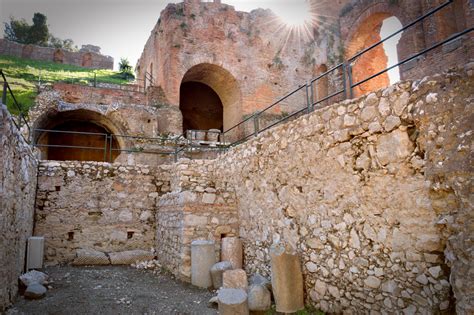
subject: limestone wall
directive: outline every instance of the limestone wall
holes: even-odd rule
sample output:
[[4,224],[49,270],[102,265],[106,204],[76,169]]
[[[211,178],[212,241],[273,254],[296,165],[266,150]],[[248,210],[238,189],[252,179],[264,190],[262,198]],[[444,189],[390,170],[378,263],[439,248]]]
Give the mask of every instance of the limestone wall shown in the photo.
[[162,264],[181,279],[190,281],[191,273],[191,242],[198,239],[214,240],[216,244],[216,255],[219,254],[221,237],[238,235],[238,227],[239,227],[235,197],[232,187],[223,182],[217,184],[212,178],[212,161],[200,161],[192,162],[188,160],[181,160],[179,164],[175,165],[171,172],[173,176],[171,182],[172,193],[167,194],[158,199],[156,217],[157,227],[156,246],[158,258]]
[[[401,83],[359,99],[339,103],[275,128],[217,158],[207,171],[212,171],[216,187],[232,187],[236,195],[240,236],[244,239],[246,269],[248,273],[259,272],[268,275],[270,268],[268,248],[275,241],[290,243],[299,250],[303,266],[307,302],[327,312],[351,311],[357,313],[403,311],[408,314],[420,313],[453,312],[454,305],[450,291],[452,285],[458,313],[472,313],[472,246],[468,240],[472,232],[472,197],[470,191],[472,172],[471,158],[474,119],[472,110],[473,68],[471,63],[462,70],[413,82]],[[174,181],[173,192],[189,191],[187,182]],[[185,168],[199,170],[200,166],[195,161]],[[160,202],[172,196],[166,194]]]
[[39,166],[34,235],[45,236],[45,257],[47,264],[54,264],[71,262],[77,249],[92,249],[106,253],[136,249],[150,250],[154,246],[155,230],[155,200],[169,190],[169,177],[165,166],[155,168],[141,165],[129,166],[98,162],[85,162],[69,161],[65,162],[43,161]]
[[0,112],[0,189],[0,266],[0,277],[1,281],[0,290],[0,313],[10,304],[17,294],[18,277],[24,270],[27,237],[32,236],[34,206],[36,185],[37,163],[35,155],[31,149],[25,142],[12,122],[11,117],[6,108],[2,104]]
[[2,38],[0,41],[0,55],[8,55],[23,58],[37,60],[48,61],[79,66],[95,69],[113,69],[114,61],[112,57],[103,55],[96,52],[84,50],[77,52],[73,52],[61,49],[50,47],[44,47],[33,45],[26,45],[12,42]]

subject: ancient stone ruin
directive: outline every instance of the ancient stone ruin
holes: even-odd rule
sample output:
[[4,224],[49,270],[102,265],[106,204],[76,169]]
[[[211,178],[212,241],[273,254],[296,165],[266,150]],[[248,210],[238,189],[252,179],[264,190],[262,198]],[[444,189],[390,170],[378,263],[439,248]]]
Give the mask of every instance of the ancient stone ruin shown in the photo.
[[22,44],[6,40],[7,39],[0,38],[0,54],[22,58],[45,61],[49,61],[61,64],[75,65],[77,66],[94,69],[113,69],[114,61],[112,57],[101,54],[100,47],[92,45],[83,45],[79,51],[69,51],[61,48],[45,47],[28,44]]
[[[474,114],[473,1],[407,1],[317,1],[320,18],[311,30],[309,40],[275,31],[273,12],[260,9],[248,13],[235,11],[232,6],[215,2],[186,1],[167,6],[151,33],[138,64],[138,76],[146,82],[146,90],[88,87],[62,83],[42,92],[28,117],[29,133],[25,124],[19,131],[4,105],[0,114],[2,191],[0,225],[0,278],[5,280],[0,289],[0,311],[9,305],[17,294],[17,278],[24,270],[26,238],[33,235],[45,237],[45,265],[74,263],[123,264],[138,258],[157,260],[179,279],[207,287],[221,282],[224,288],[217,298],[221,312],[247,312],[249,305],[257,305],[255,296],[267,297],[268,285],[252,276],[249,287],[234,284],[257,273],[275,285],[289,281],[282,270],[301,270],[302,278],[294,277],[295,287],[302,285],[304,303],[328,313],[398,313],[411,314],[450,313],[469,314],[473,312],[473,251],[472,162]],[[401,81],[392,85],[386,72],[357,86],[350,86],[390,66],[380,46],[351,60],[355,54],[381,40],[380,30],[386,17],[397,17],[404,26],[438,7],[438,10],[403,32],[397,48],[400,61],[429,48],[433,48],[399,66]],[[273,289],[287,310],[300,308],[301,301],[287,300],[288,289]],[[202,261],[210,275],[192,273],[203,267],[194,256],[203,251],[215,254]],[[297,91],[265,111],[268,106],[296,87]],[[233,256],[241,241],[243,262]],[[275,245],[293,249],[289,254],[277,251]]]

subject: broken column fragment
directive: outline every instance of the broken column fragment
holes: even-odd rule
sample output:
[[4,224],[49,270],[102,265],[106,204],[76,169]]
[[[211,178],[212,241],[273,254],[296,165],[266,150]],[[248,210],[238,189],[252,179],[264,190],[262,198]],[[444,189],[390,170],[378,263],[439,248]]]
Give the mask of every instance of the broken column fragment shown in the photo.
[[210,271],[212,267],[216,262],[215,247],[215,242],[206,240],[196,240],[191,243],[191,283],[196,286],[204,288],[208,288],[212,286],[212,280]]
[[219,290],[218,295],[218,310],[220,315],[245,315],[249,314],[247,299],[247,293],[242,289],[238,289],[224,288]]
[[221,261],[230,261],[234,269],[242,269],[243,264],[242,263],[243,257],[242,242],[239,237],[222,237],[221,252]]
[[238,288],[246,290],[248,289],[248,283],[247,276],[245,271],[241,269],[237,269],[235,270],[228,270],[223,273],[223,285],[221,285],[225,288]]
[[269,310],[271,306],[271,294],[269,290],[263,285],[253,285],[249,287],[248,296],[248,303],[250,311],[256,311],[260,312]]
[[222,286],[223,282],[223,273],[228,270],[232,270],[232,265],[230,262],[226,261],[221,261],[223,262],[216,263],[211,269],[211,274],[213,285],[215,289],[219,289]]
[[276,312],[291,313],[304,309],[303,280],[299,258],[294,249],[289,246],[286,246],[278,243],[271,246],[270,250],[271,264],[271,275],[272,287],[276,305]]

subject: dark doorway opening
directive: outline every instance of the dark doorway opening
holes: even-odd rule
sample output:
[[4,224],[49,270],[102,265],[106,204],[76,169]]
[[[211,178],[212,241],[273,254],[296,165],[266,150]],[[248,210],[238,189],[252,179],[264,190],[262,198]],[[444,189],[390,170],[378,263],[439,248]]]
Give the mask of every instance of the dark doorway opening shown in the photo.
[[183,115],[183,131],[192,130],[205,130],[214,129],[223,130],[223,105],[221,100],[215,91],[207,85],[203,83],[190,81],[192,82],[183,82],[180,89],[180,109]]

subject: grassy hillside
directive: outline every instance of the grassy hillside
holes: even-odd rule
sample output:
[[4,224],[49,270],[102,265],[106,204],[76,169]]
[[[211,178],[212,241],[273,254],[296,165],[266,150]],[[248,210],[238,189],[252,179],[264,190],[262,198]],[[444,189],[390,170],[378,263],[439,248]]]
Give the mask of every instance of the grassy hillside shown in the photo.
[[[110,70],[93,70],[71,65],[58,64],[53,62],[40,61],[0,55],[0,68],[5,74],[17,101],[21,105],[23,113],[27,111],[33,104],[38,91],[37,87],[39,83],[44,84],[49,84],[60,81],[85,84],[94,82],[94,74],[96,77],[97,82],[107,83],[124,84],[129,82],[120,77],[120,73]],[[7,105],[10,111],[14,114],[18,114],[19,111],[15,108],[9,94],[8,93]]]

